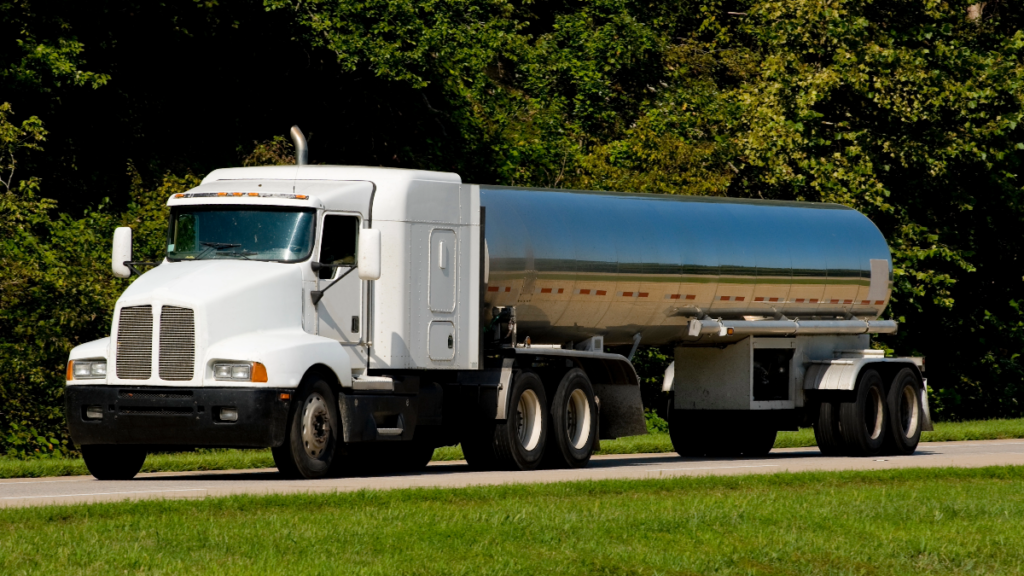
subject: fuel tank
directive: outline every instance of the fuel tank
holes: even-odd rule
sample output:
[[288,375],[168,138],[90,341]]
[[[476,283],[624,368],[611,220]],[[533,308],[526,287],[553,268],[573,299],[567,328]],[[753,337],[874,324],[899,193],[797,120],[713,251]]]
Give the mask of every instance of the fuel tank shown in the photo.
[[692,318],[735,319],[876,319],[887,306],[891,291],[892,263],[889,248],[881,232],[865,215],[847,207],[833,204],[480,186],[480,199],[485,211],[485,301],[487,308],[515,306],[518,340],[529,336],[534,344],[562,344],[603,334],[607,345],[630,343],[638,332],[644,344],[657,345],[681,340]]

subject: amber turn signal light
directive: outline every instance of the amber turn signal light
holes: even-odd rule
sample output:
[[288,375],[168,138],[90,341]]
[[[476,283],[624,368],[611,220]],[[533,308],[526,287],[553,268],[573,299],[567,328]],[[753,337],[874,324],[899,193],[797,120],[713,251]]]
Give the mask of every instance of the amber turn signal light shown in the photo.
[[252,382],[268,382],[268,378],[267,373],[265,366],[261,363],[257,362],[253,362],[252,372],[251,379]]

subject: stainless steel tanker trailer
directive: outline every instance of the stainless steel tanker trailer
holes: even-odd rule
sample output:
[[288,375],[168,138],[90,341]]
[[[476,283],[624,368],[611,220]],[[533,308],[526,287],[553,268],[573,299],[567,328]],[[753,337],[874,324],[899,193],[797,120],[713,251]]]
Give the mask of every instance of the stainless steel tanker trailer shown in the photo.
[[585,466],[601,440],[647,433],[638,380],[630,360],[639,345],[673,345],[676,353],[658,409],[669,421],[673,445],[681,456],[763,455],[771,450],[777,431],[812,425],[822,452],[855,456],[912,453],[930,423],[921,358],[889,358],[871,347],[871,334],[896,332],[896,322],[879,319],[889,301],[892,276],[891,254],[879,230],[855,209],[821,204],[464,185],[457,174],[410,170],[306,165],[300,165],[216,170],[196,188],[170,197],[167,256],[149,269],[131,258],[131,229],[115,232],[111,267],[120,278],[139,274],[117,301],[109,337],[74,348],[67,367],[66,408],[71,436],[95,477],[131,478],[150,451],[206,447],[271,448],[278,467],[287,476],[313,478],[379,469],[405,470],[423,467],[437,446],[461,443],[470,466],[492,469]]

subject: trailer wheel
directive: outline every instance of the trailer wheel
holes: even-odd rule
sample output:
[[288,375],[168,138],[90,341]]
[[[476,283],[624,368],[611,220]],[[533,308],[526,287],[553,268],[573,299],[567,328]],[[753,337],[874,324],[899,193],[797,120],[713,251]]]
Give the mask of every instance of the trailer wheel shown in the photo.
[[885,392],[881,378],[877,371],[870,369],[864,371],[858,380],[856,391],[856,399],[852,402],[841,403],[839,412],[842,436],[846,447],[846,453],[851,456],[874,456],[881,453],[890,424]]
[[546,394],[540,378],[533,372],[522,372],[515,378],[509,400],[509,419],[497,422],[495,426],[494,445],[496,459],[499,467],[516,470],[533,470],[539,466],[544,456],[550,424]]
[[147,454],[145,448],[129,445],[83,445],[81,449],[84,461],[90,473],[99,480],[126,480],[134,478],[143,466]]
[[287,477],[313,479],[327,477],[332,471],[332,466],[338,447],[341,423],[335,395],[326,381],[318,375],[312,374],[304,378],[292,407],[285,441],[280,447],[272,448],[274,460],[280,472]]
[[566,373],[559,384],[551,403],[550,415],[551,429],[549,433],[546,462],[551,467],[581,468],[587,465],[592,454],[598,435],[597,407],[592,386],[584,370],[576,368]]
[[889,432],[886,436],[886,452],[901,455],[910,455],[917,449],[922,429],[922,412],[920,403],[921,393],[921,385],[915,372],[909,368],[904,368],[896,376],[891,384],[887,399],[887,404],[890,420]]
[[683,410],[670,409],[669,414],[669,431],[673,449],[682,457],[703,457],[708,449],[708,442],[704,441],[700,429],[690,423]]
[[753,427],[746,430],[742,433],[742,437],[738,439],[739,449],[743,456],[752,457],[762,457],[768,455],[773,448],[777,437],[777,430],[770,428]]
[[821,453],[826,456],[839,456],[845,454],[845,447],[839,425],[839,403],[827,402],[821,402],[818,413],[818,419],[813,428],[817,445]]

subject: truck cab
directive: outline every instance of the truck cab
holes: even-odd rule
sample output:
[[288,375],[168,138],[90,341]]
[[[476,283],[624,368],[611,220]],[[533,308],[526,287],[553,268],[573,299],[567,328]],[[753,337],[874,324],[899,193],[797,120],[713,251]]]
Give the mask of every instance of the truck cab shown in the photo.
[[[419,397],[419,382],[413,376],[402,381],[372,375],[377,371],[477,369],[480,362],[478,328],[479,291],[471,291],[469,279],[479,272],[480,259],[469,256],[480,243],[479,210],[456,174],[354,167],[284,166],[217,170],[206,177],[200,186],[169,199],[170,216],[166,258],[131,284],[117,301],[110,337],[76,347],[70,355],[67,394],[69,425],[75,442],[89,455],[90,446],[121,446],[110,459],[150,446],[177,447],[212,446],[253,447],[280,446],[287,436],[286,421],[301,384],[315,379],[348,396],[352,410],[342,440],[384,437],[409,441],[419,415],[411,398]],[[131,275],[130,230],[122,228],[115,240],[113,270],[122,277]],[[332,402],[310,426],[339,431],[342,416]],[[418,419],[425,423],[437,420],[437,401]]]

